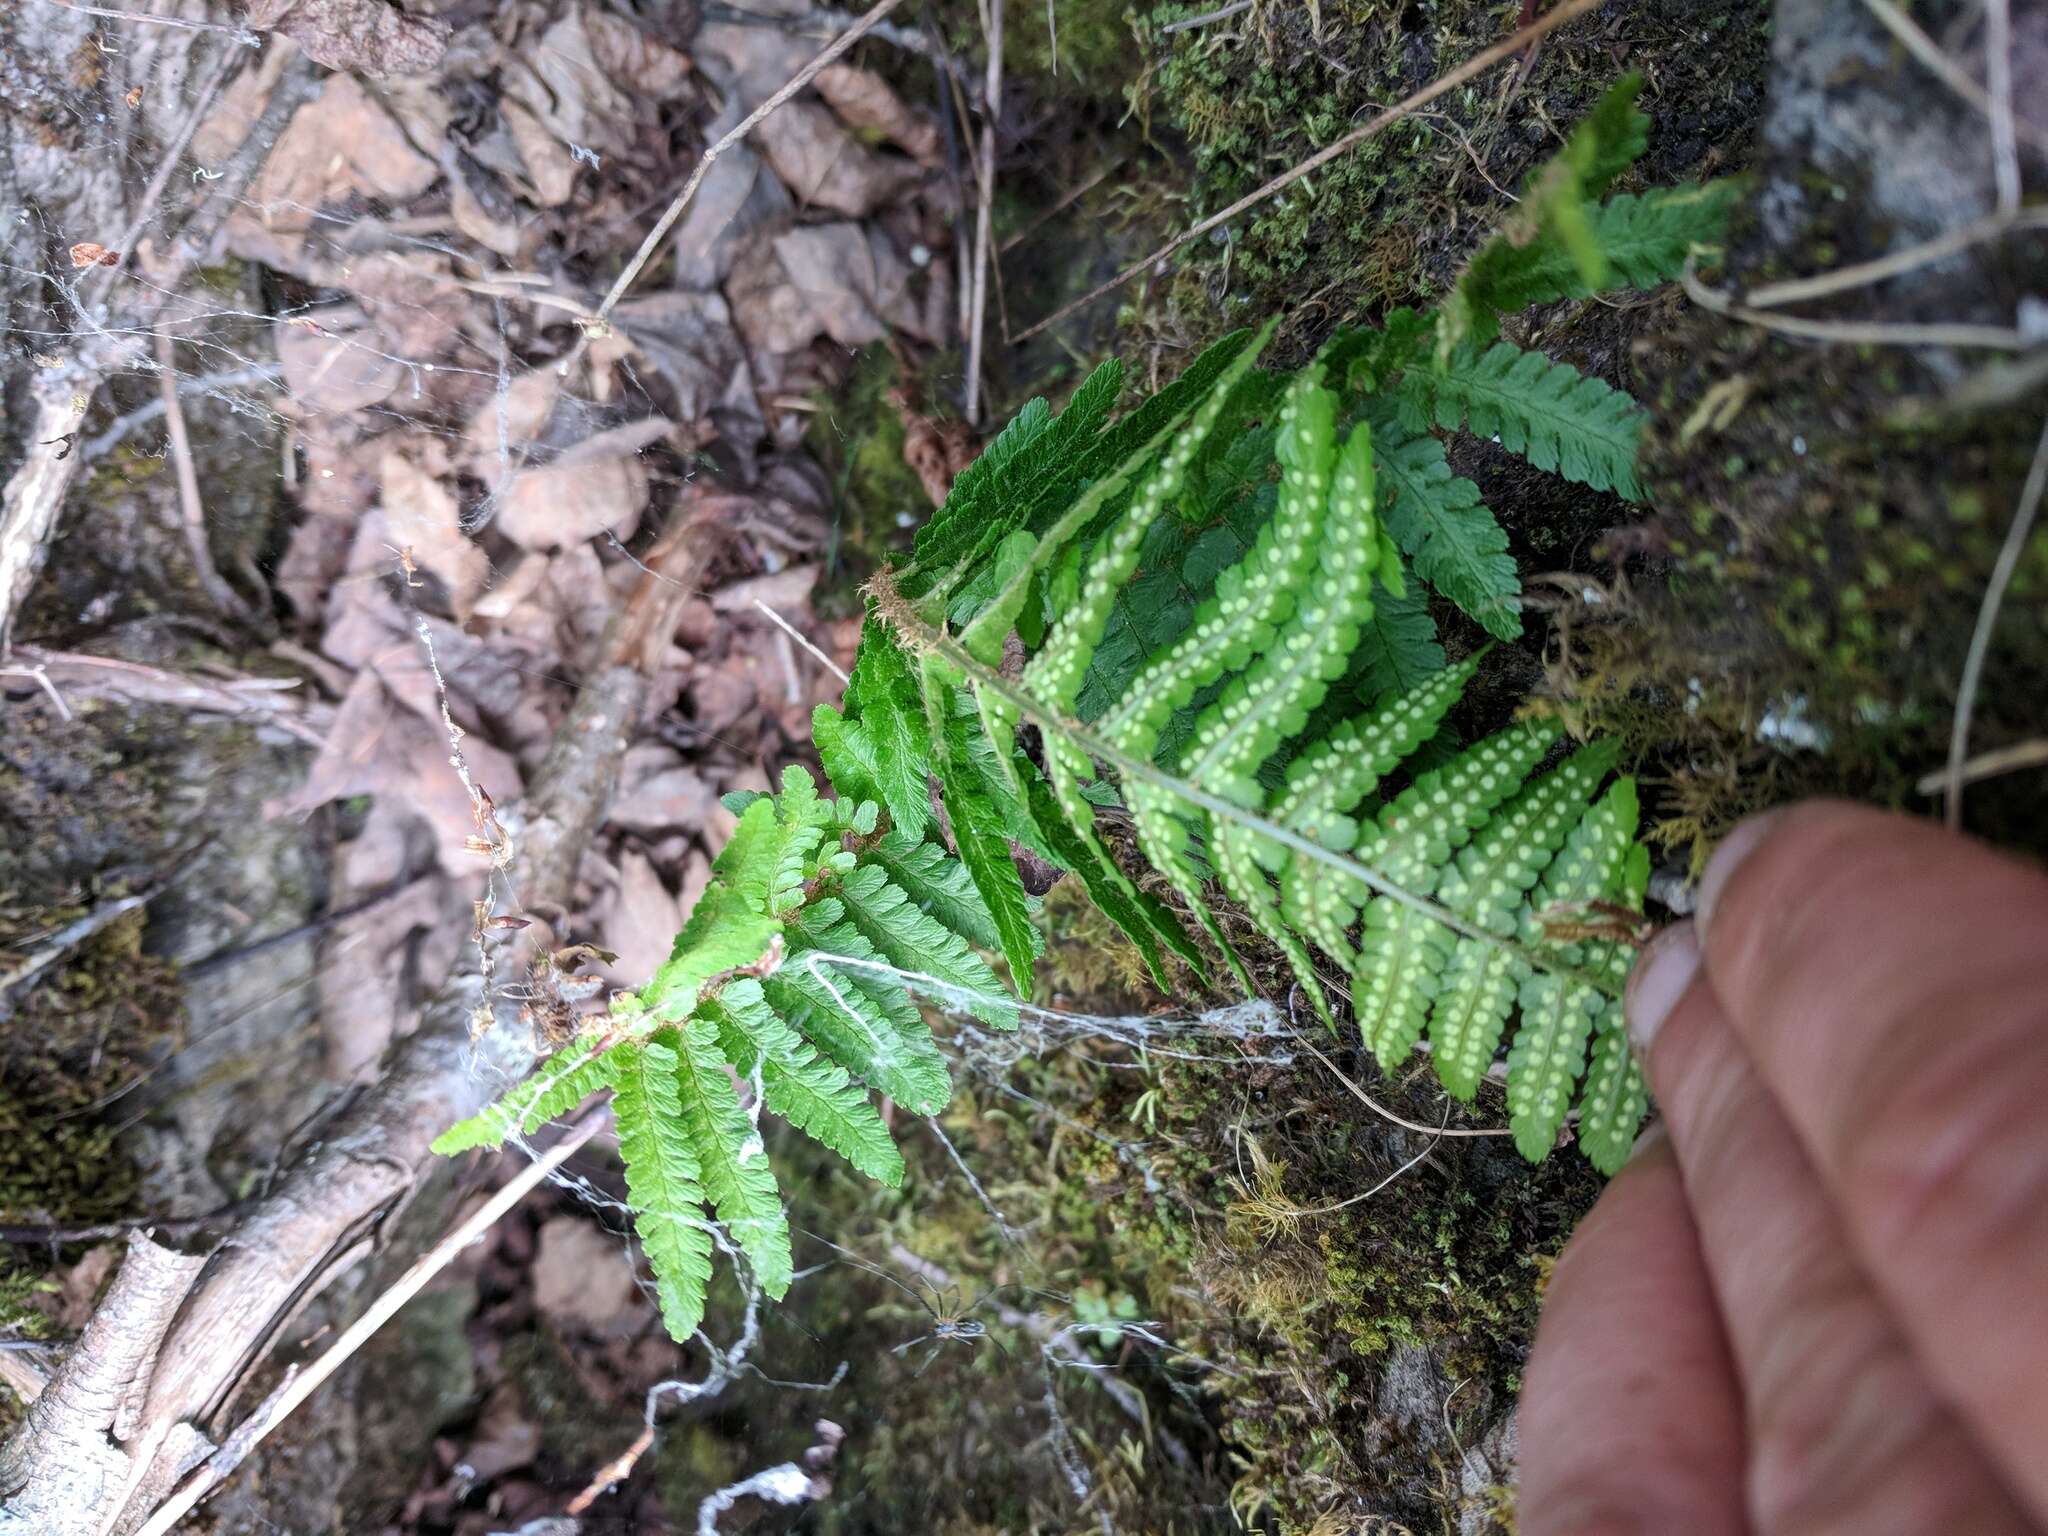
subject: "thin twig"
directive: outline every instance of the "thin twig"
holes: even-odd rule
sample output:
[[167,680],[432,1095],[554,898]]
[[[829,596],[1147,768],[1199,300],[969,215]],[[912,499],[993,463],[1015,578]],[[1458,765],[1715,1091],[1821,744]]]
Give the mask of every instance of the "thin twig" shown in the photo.
[[[2048,766],[2048,737],[2038,737],[2020,743],[1974,755],[1962,765],[1962,779],[1965,784],[2035,767]],[[1920,777],[1915,786],[1920,794],[1929,795],[1946,793],[1949,783],[1949,770],[1945,767]]]
[[1061,195],[1059,199],[1022,229],[1006,238],[997,248],[997,255],[1005,255],[1027,240],[1109,176],[1122,168],[1125,162],[1121,160],[1104,167]]
[[705,150],[684,186],[645,237],[600,304],[591,329],[600,329],[689,206],[708,171],[720,156],[747,137],[760,123],[809,85],[818,73],[838,59],[901,4],[903,0],[880,0],[764,101]]
[[566,1516],[575,1517],[582,1515],[611,1487],[628,1479],[641,1458],[653,1446],[656,1430],[650,1420],[623,1452],[598,1469],[584,1489],[569,1502],[564,1511]]
[[1986,67],[1995,182],[1999,211],[2010,214],[2016,212],[2020,206],[2021,186],[2012,97],[2012,47],[2009,0],[1986,0]]
[[2026,545],[2048,483],[2048,420],[2045,420],[2015,514],[1985,590],[1959,684],[1946,773],[1945,822],[1952,829],[1960,829],[1965,765],[1972,716],[1986,657],[2002,600]]
[[[1289,1216],[1295,1219],[1332,1214],[1366,1201],[1392,1184],[1431,1155],[1448,1131],[1450,1105],[1446,1104],[1444,1123],[1433,1129],[1430,1140],[1420,1152],[1365,1191],[1341,1201],[1315,1207],[1297,1207],[1290,1210]],[[1477,1133],[1490,1135],[1511,1134],[1495,1131]]]
[[979,423],[986,304],[991,248],[992,209],[1003,74],[1003,0],[982,0],[981,14],[988,55],[978,176],[978,204],[973,251],[964,416],[969,425]]
[[1827,321],[1778,314],[1734,301],[1727,293],[1712,288],[1696,275],[1696,257],[1688,256],[1680,280],[1693,301],[1712,313],[1750,324],[1776,333],[1835,344],[1910,347],[1935,346],[2017,352],[2026,350],[2030,342],[2015,328],[1956,322],[1923,323],[1849,320]]
[[1437,1138],[1492,1138],[1513,1136],[1512,1129],[1474,1129],[1433,1127],[1408,1120],[1372,1098],[1304,1034],[1297,1042],[1326,1067],[1338,1081],[1375,1114],[1401,1128]]
[[213,564],[205,523],[205,518],[187,425],[179,398],[172,338],[168,329],[158,328],[156,340],[160,393],[164,408],[166,429],[179,494],[185,538],[199,585],[214,608],[231,620],[247,620],[249,612]]
[[844,685],[850,684],[850,676],[779,613],[757,597],[752,599],[753,605],[807,652]]
[[1158,29],[1159,35],[1163,36],[1186,30],[1196,29],[1232,17],[1252,8],[1257,0],[1233,0],[1231,3],[1211,11],[1165,24]]
[[1104,283],[1021,332],[1014,340],[1021,342],[1055,324],[1165,260],[1192,241],[1225,224],[1375,136],[1414,111],[1508,59],[1533,42],[1606,0],[1566,0],[1555,10],[1480,53],[1218,213],[1203,220]]
[[[465,1248],[483,1234],[597,1133],[609,1117],[600,1111],[589,1116],[544,1155],[529,1163],[480,1209],[457,1226],[408,1268],[319,1359],[297,1376],[288,1387],[265,1402],[233,1435],[229,1446],[202,1465],[142,1527],[136,1536],[164,1536],[233,1470],[234,1465],[267,1436],[364,1345]],[[238,1453],[231,1460],[224,1454],[229,1448]]]
[[240,44],[251,47],[261,46],[261,36],[249,28],[145,12],[126,11],[65,0],[44,0],[49,4],[84,14],[127,22],[158,25],[187,30],[222,33],[231,36]]
[[2048,208],[2037,208],[2011,213],[1998,213],[1895,253],[1812,276],[1768,284],[1745,293],[1742,300],[1750,309],[1769,309],[1852,290],[1912,271],[2013,231],[2048,228]]
[[[1997,113],[1990,95],[1925,33],[1893,0],[1863,0],[1866,7],[1922,65],[1939,78],[1949,89],[1988,119],[1995,120]],[[2008,110],[2008,121],[2039,147],[2048,148],[2048,135],[2027,120],[2014,121]]]

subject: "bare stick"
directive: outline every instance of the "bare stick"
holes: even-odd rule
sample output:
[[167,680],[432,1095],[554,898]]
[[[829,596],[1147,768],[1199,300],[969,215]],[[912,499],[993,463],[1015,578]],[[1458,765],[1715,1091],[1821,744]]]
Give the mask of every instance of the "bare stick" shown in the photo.
[[1972,715],[1986,657],[2002,600],[2026,545],[2048,483],[2048,419],[2044,424],[2013,519],[1984,594],[1959,684],[1945,780],[1945,821],[1950,829],[1960,829],[1965,766]]
[[714,161],[753,131],[759,124],[808,85],[819,72],[842,56],[899,5],[903,0],[880,0],[762,103],[705,150],[682,189],[647,235],[600,304],[592,326],[601,326],[640,275],[664,239],[687,209]]
[[2000,212],[2017,212],[2022,195],[2012,99],[2012,46],[2009,0],[1986,0],[1986,77],[1988,82],[1995,183]]
[[850,684],[850,676],[827,655],[793,626],[782,615],[756,597],[752,604],[758,609],[844,685]]
[[602,1113],[593,1113],[541,1158],[535,1159],[510,1180],[488,1202],[413,1263],[321,1357],[262,1405],[232,1436],[229,1446],[209,1460],[153,1514],[136,1536],[163,1536],[231,1473],[235,1465],[280,1424],[460,1253],[513,1208],[520,1200],[594,1136],[608,1118]]
[[1003,0],[983,0],[982,18],[988,53],[984,113],[978,169],[978,205],[973,255],[964,414],[970,425],[979,421],[982,363],[990,251],[998,120],[1000,116],[1003,61]]
[[643,1455],[654,1445],[655,1426],[650,1420],[624,1451],[598,1469],[584,1489],[569,1502],[564,1511],[567,1516],[574,1517],[585,1513],[607,1490],[630,1477]]
[[1340,1083],[1374,1113],[1400,1128],[1437,1138],[1478,1138],[1507,1137],[1515,1134],[1509,1129],[1471,1129],[1434,1127],[1408,1120],[1372,1098],[1304,1035],[1298,1042],[1336,1077]]
[[1850,320],[1826,321],[1779,314],[1734,301],[1727,293],[1709,287],[1696,275],[1696,258],[1689,255],[1680,279],[1692,301],[1710,312],[1772,332],[1834,344],[1921,347],[1931,346],[2018,352],[2028,350],[2028,339],[2016,328],[1957,322],[1924,323]]
[[186,422],[179,399],[173,344],[169,331],[159,328],[156,341],[160,390],[168,439],[180,500],[185,538],[199,584],[215,610],[236,621],[249,618],[247,609],[217,570],[212,560],[197,475]]
[[[1973,755],[1962,766],[1962,782],[1969,783],[2035,767],[2048,766],[2048,737],[2038,737],[2011,746]],[[1929,795],[1945,793],[1948,787],[1949,773],[1945,767],[1920,778],[1915,785],[1920,794]]]
[[1164,36],[1184,30],[1196,29],[1234,16],[1252,8],[1256,0],[1233,0],[1231,3],[1205,13],[1175,21],[1159,28],[1160,35]]
[[[1997,110],[1990,95],[1925,33],[1893,0],[1864,0],[1866,7],[1922,65],[1935,75],[1954,93],[1993,122],[1996,134]],[[2014,121],[2008,105],[2005,119],[2016,130],[2022,131],[2038,147],[2048,148],[2048,136],[2029,122]]]
[[2001,212],[1893,254],[1808,277],[1769,284],[1744,294],[1744,301],[1750,309],[1767,309],[1827,296],[1876,283],[1946,258],[2016,230],[2048,228],[2048,207],[2009,214]]
[[1225,224],[1366,141],[1423,106],[1493,68],[1572,19],[1600,5],[1605,0],[1566,0],[1555,10],[1480,53],[1218,213],[1203,220],[1104,283],[1015,336],[1019,343],[1055,324],[1161,262],[1192,241]]

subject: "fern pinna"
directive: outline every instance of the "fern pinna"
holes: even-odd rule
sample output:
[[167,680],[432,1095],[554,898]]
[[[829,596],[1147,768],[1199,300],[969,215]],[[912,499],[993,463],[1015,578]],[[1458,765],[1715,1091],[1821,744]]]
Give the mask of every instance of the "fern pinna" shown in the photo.
[[699,1323],[720,1227],[772,1297],[791,1282],[790,1236],[758,1123],[769,1109],[880,1181],[897,1183],[903,1166],[872,1095],[930,1114],[948,1102],[950,1074],[912,994],[953,1001],[1007,1028],[1017,1015],[983,952],[1003,958],[1016,995],[1029,997],[1040,940],[1012,851],[1020,845],[1075,876],[1168,986],[1168,953],[1205,975],[1210,952],[1253,980],[1218,911],[1220,890],[1288,965],[1311,1009],[1335,1022],[1324,977],[1341,974],[1360,1037],[1389,1071],[1425,1044],[1444,1088],[1468,1102],[1504,1059],[1510,1127],[1523,1154],[1542,1158],[1576,1105],[1578,1145],[1603,1170],[1620,1165],[1647,1103],[1621,1028],[1618,994],[1632,954],[1614,928],[1640,907],[1647,875],[1633,787],[1600,742],[1567,751],[1554,724],[1528,722],[1463,745],[1444,726],[1482,658],[1449,665],[1436,626],[1448,606],[1502,640],[1520,634],[1519,582],[1505,532],[1436,434],[1468,430],[1588,488],[1632,497],[1640,408],[1605,382],[1499,339],[1499,316],[1532,304],[1672,279],[1694,247],[1720,241],[1734,191],[1726,182],[1600,199],[1645,141],[1631,80],[1610,93],[1525,189],[1512,226],[1480,249],[1437,311],[1392,310],[1376,327],[1343,330],[1292,375],[1258,368],[1268,331],[1224,337],[1169,386],[1117,417],[1123,370],[1107,362],[1057,412],[1035,400],[987,447],[916,536],[910,562],[878,578],[842,705],[817,710],[813,737],[836,800],[794,768],[777,796],[750,797],[669,962],[502,1100],[436,1143],[442,1152],[502,1143],[611,1089],[632,1204],[669,1328],[683,1338]]
[[636,1228],[654,1271],[662,1314],[671,1334],[687,1339],[701,1320],[711,1268],[716,1218],[769,1296],[781,1298],[793,1276],[789,1228],[757,1120],[765,1107],[872,1177],[893,1187],[904,1166],[870,1092],[882,1094],[918,1114],[936,1114],[951,1099],[951,1075],[902,974],[956,997],[994,1028],[1015,1028],[1017,1010],[974,945],[997,946],[997,930],[966,872],[939,844],[889,823],[877,802],[822,798],[809,771],[791,766],[779,794],[728,797],[741,817],[669,958],[639,993],[618,995],[579,1038],[487,1110],[443,1134],[434,1149],[447,1154],[501,1143],[568,1112],[597,1090],[610,1087]]

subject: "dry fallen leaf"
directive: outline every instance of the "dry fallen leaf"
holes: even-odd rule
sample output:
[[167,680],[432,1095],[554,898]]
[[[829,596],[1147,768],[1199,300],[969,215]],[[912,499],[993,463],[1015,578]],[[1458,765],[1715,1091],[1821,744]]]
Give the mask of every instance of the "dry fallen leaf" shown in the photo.
[[628,847],[619,854],[619,882],[614,900],[602,926],[603,943],[616,957],[602,968],[613,984],[622,987],[640,987],[668,957],[674,941],[683,924],[683,913],[646,856]]
[[69,255],[74,269],[83,269],[97,265],[111,267],[119,265],[120,255],[103,246],[92,242],[79,242],[70,247]]
[[314,62],[333,70],[373,76],[382,74],[419,75],[434,69],[446,52],[451,29],[435,18],[416,16],[382,0],[249,0],[244,20],[257,30],[274,30],[294,40]]
[[590,438],[545,466],[520,472],[498,499],[495,523],[500,532],[528,550],[546,550],[579,544],[608,530],[619,538],[629,537],[647,503],[649,488],[648,469],[637,456],[643,448],[667,435],[672,425],[661,418],[652,418]]
[[396,389],[405,375],[405,366],[382,345],[362,311],[353,306],[335,306],[301,318],[313,323],[280,326],[276,342],[286,392],[302,415],[353,413],[384,402]]
[[878,72],[839,62],[820,71],[812,83],[820,96],[849,127],[881,133],[912,156],[919,164],[928,168],[937,166],[943,158],[943,137],[939,126],[926,114],[907,106]]
[[800,99],[787,104],[762,122],[752,136],[769,164],[799,204],[859,218],[897,199],[907,187],[921,179],[924,172],[913,162],[880,154],[861,145],[825,106]]
[[392,536],[419,566],[440,578],[448,590],[449,605],[459,621],[468,616],[489,575],[489,558],[462,528],[458,504],[439,476],[446,472],[445,451],[433,436],[421,432],[388,435],[379,462],[381,501]]
[[619,1239],[588,1220],[570,1213],[548,1217],[539,1227],[537,1249],[531,1268],[535,1307],[551,1324],[572,1323],[602,1337],[630,1328],[644,1316],[644,1302]]

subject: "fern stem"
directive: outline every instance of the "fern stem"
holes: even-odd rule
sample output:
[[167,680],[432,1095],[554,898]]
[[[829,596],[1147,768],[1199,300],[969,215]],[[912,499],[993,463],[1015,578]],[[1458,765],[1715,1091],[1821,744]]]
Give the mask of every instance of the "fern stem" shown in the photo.
[[974,659],[956,639],[926,626],[883,574],[871,582],[870,591],[881,614],[913,648],[942,657],[978,688],[993,692],[1042,729],[1064,737],[1100,761],[1110,764],[1122,775],[1198,806],[1214,817],[1233,822],[1357,880],[1387,898],[1463,936],[1510,951],[1534,969],[1568,979],[1613,998],[1619,995],[1616,983],[1470,923],[1449,908],[1406,889],[1345,853],[1326,847],[1252,811],[1206,791],[1104,741],[1082,723],[1050,709],[1025,690]]

